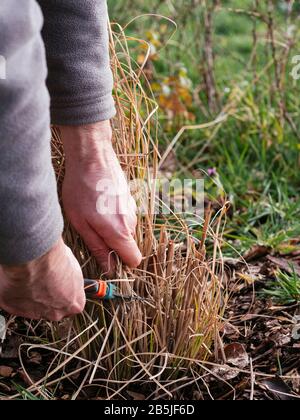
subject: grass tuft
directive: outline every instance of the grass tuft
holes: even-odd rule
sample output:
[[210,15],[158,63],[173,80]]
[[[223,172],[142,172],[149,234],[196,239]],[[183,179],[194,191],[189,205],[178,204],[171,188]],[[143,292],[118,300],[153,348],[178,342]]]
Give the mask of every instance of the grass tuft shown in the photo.
[[300,302],[300,279],[294,269],[292,274],[285,273],[279,270],[277,273],[276,278],[271,284],[268,288],[263,290],[263,296],[266,297],[272,298],[272,300],[278,304],[287,305],[292,304],[296,304]]
[[[79,357],[81,361],[82,382],[74,397],[83,396],[87,389],[95,391],[94,394],[109,399],[129,397],[128,392],[139,390],[148,398],[179,398],[187,386],[187,395],[192,396],[191,386],[201,379],[202,363],[217,356],[221,340],[219,334],[222,324],[222,318],[226,305],[226,286],[223,282],[223,269],[220,238],[226,206],[211,221],[211,211],[207,212],[205,219],[198,221],[195,231],[191,231],[184,220],[175,214],[170,217],[153,216],[152,211],[156,198],[152,192],[149,197],[149,213],[138,218],[137,239],[144,257],[141,268],[131,271],[119,264],[117,285],[124,294],[136,294],[147,299],[143,302],[137,301],[129,303],[120,302],[89,304],[87,311],[72,324],[68,332],[69,341],[62,340],[52,368],[57,372],[58,367],[68,369]],[[158,135],[157,106],[144,70],[146,61],[140,65],[135,62],[130,52],[131,45],[143,42],[138,40],[128,39],[120,26],[114,24],[111,33],[111,54],[115,83],[114,94],[118,112],[114,122],[114,146],[129,180],[141,179],[150,186],[153,179],[159,176],[158,170],[161,158],[158,148]],[[85,277],[101,279],[101,271],[74,230],[68,225],[65,234],[66,241],[81,263]],[[53,144],[53,157],[59,186],[63,176],[64,159],[58,133],[54,129]],[[53,385],[51,368],[43,386]],[[207,240],[210,245],[210,253],[206,249]]]

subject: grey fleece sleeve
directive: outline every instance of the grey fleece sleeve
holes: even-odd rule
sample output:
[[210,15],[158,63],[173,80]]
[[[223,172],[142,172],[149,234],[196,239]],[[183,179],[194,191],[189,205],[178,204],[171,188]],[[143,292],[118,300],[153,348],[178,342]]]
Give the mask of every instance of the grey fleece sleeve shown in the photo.
[[[46,253],[58,240],[63,228],[63,221],[57,195],[55,177],[51,163],[50,140],[50,100],[46,85],[47,72],[45,52],[41,34],[43,22],[41,11],[35,0],[0,0],[0,264],[16,265],[30,261]],[[105,0],[39,0],[45,19],[43,31],[49,69],[48,86],[51,98],[52,123],[69,125],[86,124],[111,118],[115,112],[112,96],[112,76],[109,65],[107,21],[107,9]]]
[[57,196],[55,176],[51,163],[49,97],[45,82],[47,74],[45,53],[40,33],[42,26],[42,15],[40,9],[34,0],[0,0],[0,55],[6,67],[6,72],[2,70],[0,80],[0,264],[12,265],[25,263],[43,255],[55,244],[62,232],[63,222]]
[[45,22],[42,34],[45,42],[49,74],[48,83],[51,99],[51,115],[53,124],[64,125],[78,125],[92,123],[109,119],[115,115],[115,109],[112,95],[113,81],[109,57],[108,19],[107,4],[106,0],[38,0],[44,14]]

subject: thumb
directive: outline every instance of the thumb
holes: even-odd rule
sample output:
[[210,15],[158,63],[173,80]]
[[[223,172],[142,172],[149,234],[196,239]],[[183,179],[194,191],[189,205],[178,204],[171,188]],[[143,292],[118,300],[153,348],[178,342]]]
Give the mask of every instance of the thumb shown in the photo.
[[123,262],[131,268],[137,268],[141,263],[142,259],[142,255],[132,234],[129,232],[128,236],[120,237],[121,236],[115,237],[113,236],[109,238],[105,238],[105,243],[119,255]]
[[82,235],[83,238],[87,246],[93,255],[96,259],[98,263],[102,268],[104,273],[109,277],[114,276],[116,269],[116,261],[111,250],[104,241],[93,229],[88,226],[86,230]]

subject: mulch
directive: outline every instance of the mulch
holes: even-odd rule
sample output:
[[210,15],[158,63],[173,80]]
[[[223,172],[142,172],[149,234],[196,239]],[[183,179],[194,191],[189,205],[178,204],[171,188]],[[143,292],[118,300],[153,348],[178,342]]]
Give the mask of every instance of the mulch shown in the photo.
[[[208,399],[225,400],[291,400],[300,398],[300,303],[286,306],[280,306],[260,296],[260,292],[273,280],[277,269],[288,272],[293,271],[300,274],[300,252],[294,251],[287,255],[274,254],[267,247],[255,246],[241,260],[225,259],[226,273],[230,295],[229,303],[225,316],[226,321],[222,333],[223,346],[219,353],[218,359],[211,360],[206,367],[205,383],[201,382],[185,391],[179,398],[204,400]],[[49,332],[45,324],[40,323],[35,326],[21,319],[11,321],[0,355],[0,397],[4,398],[14,394],[21,389],[27,389],[31,384],[25,372],[27,371],[35,381],[43,378],[54,355],[45,351],[33,351],[26,353],[25,348],[22,353],[23,366],[19,363],[19,347],[25,340],[34,343],[42,343]],[[70,383],[64,385],[63,382],[57,390],[57,398],[66,399],[71,394]]]

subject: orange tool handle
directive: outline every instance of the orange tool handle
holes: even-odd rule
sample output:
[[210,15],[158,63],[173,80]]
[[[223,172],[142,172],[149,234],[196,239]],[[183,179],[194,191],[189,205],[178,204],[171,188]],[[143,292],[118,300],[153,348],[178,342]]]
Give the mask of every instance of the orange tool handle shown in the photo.
[[98,280],[94,280],[86,279],[85,282],[85,290],[87,297],[89,297],[98,300],[108,300],[116,298],[115,293],[116,289],[115,285],[112,284],[104,281]]

